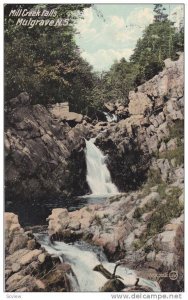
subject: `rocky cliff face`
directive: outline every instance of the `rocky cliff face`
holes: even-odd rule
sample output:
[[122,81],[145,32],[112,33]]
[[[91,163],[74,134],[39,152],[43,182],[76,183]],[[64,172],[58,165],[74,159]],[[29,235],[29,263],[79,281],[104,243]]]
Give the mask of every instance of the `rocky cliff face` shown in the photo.
[[63,263],[61,263],[58,257],[51,257],[44,249],[40,247],[31,231],[26,231],[19,225],[18,216],[12,213],[5,213],[5,244],[6,248],[5,271],[5,288],[6,292],[56,292],[71,291],[67,274],[73,274],[70,265]]
[[166,68],[158,75],[143,85],[138,87],[138,92],[130,92],[129,98],[130,98],[128,109],[130,117],[117,123],[111,123],[106,126],[102,125],[102,129],[107,129],[105,133],[101,134],[97,140],[97,145],[109,156],[108,165],[114,181],[121,191],[124,191],[138,188],[146,179],[147,170],[151,167],[162,176],[163,181],[172,181],[178,176],[182,182],[183,146],[183,119],[184,101],[183,97],[184,93],[183,68],[183,53],[178,60],[173,62],[169,59],[165,61]]
[[[6,114],[5,143],[5,154],[6,158],[5,165],[5,171],[6,201],[15,201],[21,200],[24,202],[31,200],[39,200],[52,198],[65,195],[72,192],[73,185],[79,195],[84,193],[87,188],[85,172],[86,172],[85,161],[83,150],[83,137],[87,137],[89,133],[89,126],[78,124],[72,128],[67,122],[57,118],[53,115],[42,105],[31,105],[26,101],[19,102],[20,94],[15,105],[11,106]],[[28,99],[28,95],[23,94],[22,97]],[[74,169],[74,174],[71,173]]]
[[[183,136],[182,132],[183,124],[183,55],[180,55],[179,61],[173,62],[169,59],[165,61],[165,70],[143,85],[138,87],[138,92],[130,92],[127,118],[117,123],[99,122],[93,126],[89,119],[80,115],[70,112],[67,103],[51,107],[47,110],[44,106],[38,105],[31,106],[27,93],[23,93],[11,100],[6,116],[5,146],[6,156],[5,170],[6,188],[6,201],[24,200],[39,200],[77,193],[79,195],[87,193],[88,187],[85,179],[86,169],[83,149],[84,145],[83,137],[95,136],[102,131],[106,131],[98,137],[96,144],[108,155],[108,166],[111,172],[113,180],[121,191],[136,190],[146,179],[147,171],[151,164],[157,172],[162,173],[163,179],[167,180],[183,172],[179,164],[176,168],[171,166],[182,160],[183,153],[182,148]],[[167,156],[172,158],[170,161]]]
[[[21,197],[25,202],[29,199],[37,199],[70,193],[76,192],[85,194],[88,189],[85,179],[85,166],[83,137],[98,136],[96,142],[108,157],[108,164],[113,180],[122,192],[128,192],[109,198],[104,205],[89,205],[77,211],[69,212],[64,208],[54,209],[49,218],[49,233],[53,238],[60,237],[69,242],[81,238],[102,247],[110,260],[125,259],[126,264],[147,276],[158,276],[163,291],[183,291],[183,249],[184,157],[183,134],[184,105],[183,54],[178,61],[165,60],[165,70],[146,83],[140,86],[136,92],[130,92],[127,118],[115,123],[99,122],[95,125],[88,122],[83,118],[75,120],[76,115],[68,117],[68,112],[57,118],[57,110],[53,107],[53,113],[40,105],[31,106],[27,97],[20,95],[17,100],[12,99],[12,107],[7,113],[5,138],[6,158],[6,199],[13,201]],[[13,241],[8,249],[10,256],[17,243]],[[24,248],[28,237],[23,237],[20,242]],[[161,272],[167,276],[160,277]]]
[[59,209],[53,210],[49,218],[49,234],[55,238],[59,235],[63,238],[76,239],[82,238],[102,247],[110,260],[123,258],[128,266],[134,268],[144,276],[151,279],[151,275],[158,279],[163,291],[183,291],[183,262],[184,258],[183,249],[183,222],[184,196],[183,192],[184,184],[184,175],[183,116],[184,101],[183,96],[183,54],[178,61],[173,62],[169,60],[165,61],[165,70],[143,85],[139,87],[137,92],[130,92],[130,99],[129,108],[130,117],[117,123],[108,124],[104,123],[97,124],[92,130],[98,132],[105,131],[100,134],[96,142],[108,157],[108,165],[115,183],[122,190],[138,189],[137,191],[112,197],[102,205],[90,205],[77,211],[68,213],[67,209]]

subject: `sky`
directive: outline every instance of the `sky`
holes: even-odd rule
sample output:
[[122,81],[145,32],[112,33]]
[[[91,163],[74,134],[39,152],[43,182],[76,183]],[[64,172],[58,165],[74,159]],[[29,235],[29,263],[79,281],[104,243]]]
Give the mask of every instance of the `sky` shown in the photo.
[[[78,33],[76,37],[76,41],[81,50],[81,54],[93,67],[95,71],[107,71],[115,60],[119,60],[124,56],[128,61],[133,51],[137,41],[142,35],[142,33],[146,26],[153,22],[153,4],[99,4],[84,10],[84,18],[79,20],[76,26]],[[176,26],[178,26],[181,19],[182,20],[184,7],[180,4],[169,4],[164,6],[169,16],[174,21]],[[102,13],[103,17],[98,16],[97,11]]]

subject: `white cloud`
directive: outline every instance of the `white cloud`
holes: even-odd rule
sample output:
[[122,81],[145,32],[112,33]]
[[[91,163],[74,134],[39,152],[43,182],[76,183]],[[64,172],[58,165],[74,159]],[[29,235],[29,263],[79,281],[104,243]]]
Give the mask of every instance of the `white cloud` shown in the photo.
[[174,26],[178,28],[180,28],[183,23],[184,19],[184,6],[182,5],[178,5],[180,6],[177,6],[170,12],[169,19],[175,23]]
[[138,39],[142,34],[143,30],[153,21],[153,10],[150,8],[145,8],[135,9],[126,17],[121,16],[114,14],[106,17],[106,23],[99,20],[96,27],[96,21],[94,13],[92,8],[84,10],[84,19],[79,21],[77,27],[81,34],[80,38],[78,40],[80,45],[83,50],[82,55],[89,63],[93,65],[96,70],[108,69],[115,59],[119,60],[124,56],[127,60],[132,53]]
[[129,49],[124,49],[118,50],[110,49],[104,50],[106,49],[100,49],[93,53],[86,52],[86,51],[82,53],[83,58],[84,58],[91,64],[95,66],[95,70],[96,69],[100,71],[103,70],[107,70],[115,60],[119,60],[123,57],[126,57],[124,58],[128,59],[132,53],[132,49],[127,48]]
[[93,18],[93,13],[92,8],[87,8],[89,9],[85,9],[83,13],[83,18],[78,21],[77,26],[76,26],[78,30],[81,35],[86,34],[95,34],[96,32],[95,28],[92,27],[92,24],[94,17]]
[[126,21],[127,26],[128,25],[135,24],[135,25],[143,27],[149,25],[153,20],[153,10],[150,8],[144,8],[140,9],[137,9],[132,12],[131,12]]
[[123,17],[113,16],[110,17],[112,22],[112,26],[114,26],[118,28],[119,29],[124,27],[125,25],[125,23]]

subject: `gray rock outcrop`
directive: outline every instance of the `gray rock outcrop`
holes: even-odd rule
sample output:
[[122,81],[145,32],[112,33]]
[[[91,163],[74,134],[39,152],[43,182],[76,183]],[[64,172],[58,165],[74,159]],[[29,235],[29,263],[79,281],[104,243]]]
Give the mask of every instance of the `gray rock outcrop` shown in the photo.
[[[13,108],[6,116],[5,141],[5,155],[6,159],[5,168],[5,175],[6,197],[7,201],[14,201],[23,199],[23,201],[41,199],[53,197],[60,195],[65,195],[71,191],[69,184],[69,178],[75,174],[70,174],[70,168],[69,164],[71,163],[71,173],[74,172],[74,163],[75,165],[75,172],[80,179],[77,180],[78,193],[84,193],[86,184],[85,179],[85,161],[84,154],[82,150],[84,145],[83,138],[89,134],[89,127],[82,124],[78,124],[72,128],[65,122],[54,118],[43,105],[23,105]],[[78,152],[76,159],[74,151]]]
[[[53,258],[39,245],[31,231],[25,232],[21,227],[18,220],[18,216],[12,213],[5,213],[5,241],[6,247],[5,270],[5,288],[6,292],[57,292],[70,291],[70,286],[67,274],[73,274],[70,265],[61,263],[58,257]],[[30,248],[31,242],[33,245],[32,249]]]

